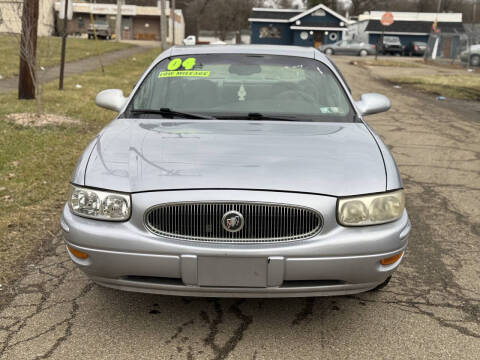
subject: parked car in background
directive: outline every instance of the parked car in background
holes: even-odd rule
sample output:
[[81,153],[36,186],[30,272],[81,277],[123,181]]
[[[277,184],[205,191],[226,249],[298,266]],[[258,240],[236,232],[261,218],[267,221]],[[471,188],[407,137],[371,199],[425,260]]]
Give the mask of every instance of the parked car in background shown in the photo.
[[196,45],[196,36],[194,35],[190,35],[183,40],[183,44],[187,46],[191,46]]
[[107,24],[93,24],[95,25],[90,25],[88,31],[87,30],[88,38],[89,39],[93,39],[95,36],[95,31],[96,33],[97,38],[102,39],[108,40],[112,38],[112,33],[109,25]]
[[220,40],[211,43],[208,41],[199,41],[195,35],[190,35],[182,41],[185,46],[204,45],[213,44],[217,45],[226,44],[226,43]]
[[145,72],[127,98],[120,89],[105,90],[97,95],[95,104],[119,113],[90,143],[81,157],[71,179],[68,199],[60,221],[70,258],[94,281],[101,285],[123,290],[186,296],[235,297],[279,297],[347,295],[380,288],[386,285],[404,257],[411,226],[405,206],[405,197],[399,172],[388,148],[364,120],[364,116],[388,111],[391,102],[383,95],[366,93],[356,102],[342,77],[328,57],[313,48],[288,46],[216,45],[173,47],[163,52]]
[[467,63],[472,66],[480,66],[480,44],[476,44],[478,45],[473,45],[469,47],[471,48],[466,50],[462,52],[461,51],[460,57],[461,61]]
[[422,56],[424,55],[427,48],[427,43],[423,42],[420,42],[414,41],[407,44],[407,45],[404,50],[404,55],[409,56]]
[[317,49],[328,55],[336,54],[341,55],[357,55],[359,56],[374,55],[376,51],[376,46],[368,43],[354,40],[342,40],[332,44],[320,45]]
[[402,55],[404,50],[404,48],[398,36],[383,36],[383,39],[379,37],[379,41],[377,45],[377,49],[379,53],[379,54],[386,55]]

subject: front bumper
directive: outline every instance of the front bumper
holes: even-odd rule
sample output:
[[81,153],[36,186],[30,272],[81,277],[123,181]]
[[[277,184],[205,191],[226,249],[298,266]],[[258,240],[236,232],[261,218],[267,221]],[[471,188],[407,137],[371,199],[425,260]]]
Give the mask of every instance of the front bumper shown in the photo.
[[[326,196],[249,191],[175,191],[132,194],[133,213],[129,222],[117,223],[98,221],[75,216],[65,206],[61,221],[66,243],[72,248],[87,253],[89,257],[84,260],[78,259],[69,252],[70,257],[88,276],[101,285],[131,291],[188,296],[241,297],[282,297],[339,295],[356,293],[369,290],[381,283],[395,271],[403,257],[393,264],[386,266],[380,264],[380,260],[405,251],[411,226],[406,211],[399,221],[383,225],[358,228],[349,228],[338,226],[335,217],[336,198]],[[311,239],[280,243],[238,244],[210,243],[163,238],[148,232],[143,225],[143,210],[161,202],[216,200],[233,200],[279,202],[279,196],[282,203],[310,206],[324,215],[324,225],[321,232]],[[247,286],[201,286],[199,263],[207,259],[226,259],[265,259],[265,285]]]

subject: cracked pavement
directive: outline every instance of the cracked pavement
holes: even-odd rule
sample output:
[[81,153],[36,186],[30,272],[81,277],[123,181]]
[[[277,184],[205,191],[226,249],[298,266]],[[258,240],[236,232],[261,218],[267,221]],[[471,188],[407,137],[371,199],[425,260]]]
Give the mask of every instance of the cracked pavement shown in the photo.
[[393,153],[403,177],[407,195],[407,206],[413,226],[406,257],[389,285],[380,292],[338,297],[286,299],[222,299],[186,298],[122,292],[97,286],[87,279],[67,257],[60,233],[50,240],[50,254],[28,268],[22,278],[10,288],[0,289],[0,296],[10,294],[11,299],[0,311],[0,359],[121,359],[180,359],[365,358],[438,358],[477,359],[480,348],[480,221],[480,117],[478,112],[466,111],[435,101],[434,96],[422,94],[408,89],[395,89],[390,84],[374,79],[369,70],[351,65],[345,57],[336,60],[357,97],[364,92],[380,92],[392,99],[392,109],[388,113],[371,116],[366,119],[382,137]]

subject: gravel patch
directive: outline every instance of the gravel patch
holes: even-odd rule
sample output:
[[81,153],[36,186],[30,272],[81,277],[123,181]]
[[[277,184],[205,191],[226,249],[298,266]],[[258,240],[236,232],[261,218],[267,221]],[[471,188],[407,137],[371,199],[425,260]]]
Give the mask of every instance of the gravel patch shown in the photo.
[[36,113],[13,113],[5,116],[7,120],[21,126],[30,127],[41,127],[51,125],[57,126],[60,125],[75,125],[80,123],[79,121],[65,116],[53,114],[42,114],[38,117]]

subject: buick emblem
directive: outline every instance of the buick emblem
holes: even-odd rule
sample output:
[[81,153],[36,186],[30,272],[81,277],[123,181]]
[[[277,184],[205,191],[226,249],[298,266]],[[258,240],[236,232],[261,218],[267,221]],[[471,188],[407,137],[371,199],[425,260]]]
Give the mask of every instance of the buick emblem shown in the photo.
[[222,225],[225,230],[232,233],[240,231],[244,226],[244,218],[242,214],[240,212],[231,210],[225,213],[222,218]]

